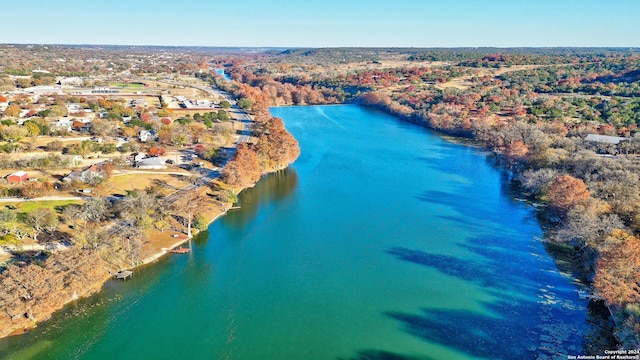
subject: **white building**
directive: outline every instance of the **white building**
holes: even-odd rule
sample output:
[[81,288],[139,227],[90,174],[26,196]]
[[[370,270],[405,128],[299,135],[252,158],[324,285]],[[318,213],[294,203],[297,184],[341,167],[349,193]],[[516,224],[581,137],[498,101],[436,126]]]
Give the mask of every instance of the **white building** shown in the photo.
[[58,86],[33,86],[35,87],[31,87],[23,89],[24,92],[36,95],[53,94],[57,94],[61,95],[64,94],[62,87]]
[[142,130],[140,133],[139,138],[141,142],[147,142],[155,140],[157,137],[157,135],[155,131],[153,130]]
[[65,78],[61,78],[58,82],[59,85],[64,86],[82,86],[84,82],[82,78],[78,77],[67,77]]
[[624,137],[612,136],[593,134],[588,134],[585,139],[587,141],[617,145],[618,144],[622,141],[626,140],[628,139]]
[[150,158],[145,158],[137,162],[137,168],[142,169],[162,169],[166,168],[166,164],[164,159],[161,159],[156,157],[152,157]]

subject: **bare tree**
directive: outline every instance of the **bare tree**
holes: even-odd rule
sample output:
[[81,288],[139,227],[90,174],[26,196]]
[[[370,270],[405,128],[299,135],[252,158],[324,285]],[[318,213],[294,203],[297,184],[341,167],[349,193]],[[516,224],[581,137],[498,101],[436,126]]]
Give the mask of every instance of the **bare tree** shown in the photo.
[[26,219],[26,223],[33,228],[33,239],[37,242],[37,236],[43,231],[47,229],[55,229],[59,221],[56,212],[49,208],[39,208],[27,214]]

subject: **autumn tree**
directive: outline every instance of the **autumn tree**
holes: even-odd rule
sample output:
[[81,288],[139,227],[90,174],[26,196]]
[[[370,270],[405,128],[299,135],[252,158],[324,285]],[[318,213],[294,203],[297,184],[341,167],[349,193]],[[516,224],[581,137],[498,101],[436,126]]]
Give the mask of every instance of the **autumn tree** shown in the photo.
[[49,111],[49,117],[59,117],[67,115],[68,113],[67,107],[64,105],[53,105],[48,109]]
[[233,187],[238,187],[243,188],[251,185],[258,181],[261,175],[260,166],[255,151],[250,148],[245,142],[238,145],[237,150],[233,157],[225,167],[222,172],[222,180]]
[[269,171],[289,164],[296,160],[300,153],[300,149],[297,140],[285,129],[283,121],[279,118],[272,118],[264,123],[264,129],[258,139],[256,150],[260,164],[261,171]]
[[139,117],[141,118],[139,119],[146,123],[151,122],[152,115],[148,112],[143,112],[145,113],[141,113]]
[[10,265],[0,275],[0,332],[4,335],[17,328],[23,328],[32,326],[34,321],[46,320],[52,312],[59,309],[67,302],[75,297],[88,295],[100,289],[105,275],[104,264],[99,255],[95,252],[72,246],[69,250],[53,253],[46,261],[37,264],[33,263],[23,266]]
[[15,117],[19,116],[21,112],[21,108],[13,103],[6,108],[4,112],[4,116],[9,117]]
[[27,131],[27,136],[29,136],[31,137],[40,135],[40,130],[38,126],[32,121],[26,121],[23,125],[24,127]]
[[151,157],[155,157],[162,156],[166,154],[166,149],[161,147],[151,147],[147,152],[147,154]]
[[90,130],[89,130],[92,135],[100,136],[104,136],[109,135],[115,131],[117,127],[116,122],[110,120],[102,119],[95,119],[91,121]]
[[60,151],[62,150],[64,146],[63,142],[58,140],[55,140],[48,143],[47,143],[46,147],[47,151]]
[[573,177],[569,175],[562,175],[551,182],[547,194],[551,203],[551,205],[562,213],[566,213],[576,205],[584,202],[589,199],[590,194],[586,186],[582,180]]
[[19,140],[27,136],[28,134],[26,129],[22,127],[18,126],[8,125],[10,126],[0,125],[0,139],[10,142],[14,142]]
[[[75,246],[85,249],[97,249],[104,245],[109,246],[110,245],[109,238],[112,235],[105,231],[102,231],[98,228],[90,227],[92,228],[86,228],[76,229],[73,233],[71,240]],[[115,249],[108,249],[111,250],[117,250]]]
[[174,146],[178,147],[182,147],[189,142],[189,137],[185,134],[181,132],[177,132],[172,134],[171,140],[171,144]]
[[166,198],[160,194],[146,191],[130,193],[127,197],[118,204],[118,211],[121,218],[129,222],[134,226],[142,230],[148,229],[153,225],[155,220],[161,219],[168,215],[171,204],[167,202]]
[[23,197],[28,198],[34,198],[44,196],[53,190],[54,188],[53,184],[49,182],[29,182],[24,185],[20,191]]
[[528,146],[522,141],[518,140],[510,143],[506,145],[503,154],[507,164],[509,167],[513,168],[524,162],[529,151]]
[[74,229],[76,228],[82,212],[81,207],[80,205],[74,204],[70,204],[66,206],[65,206],[62,212],[62,216],[64,220],[71,222]]
[[189,138],[195,143],[200,142],[202,136],[207,130],[207,126],[202,123],[192,123],[188,125],[187,125],[185,129]]
[[596,264],[596,276],[594,280],[594,285],[598,290],[601,296],[610,304],[621,307],[627,304],[640,303],[640,239],[628,233],[621,230],[615,230],[610,236],[609,246],[607,246],[601,251],[601,255]]

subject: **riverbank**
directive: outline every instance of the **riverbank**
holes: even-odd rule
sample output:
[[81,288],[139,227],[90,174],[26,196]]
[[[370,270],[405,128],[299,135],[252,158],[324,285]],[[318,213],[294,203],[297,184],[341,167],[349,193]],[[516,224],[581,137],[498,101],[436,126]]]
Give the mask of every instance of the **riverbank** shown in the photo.
[[[180,246],[188,242],[191,238],[184,234],[175,234],[178,235],[176,241],[145,257],[139,265],[130,268],[127,270],[133,270],[139,267],[153,262],[168,254],[170,250]],[[227,202],[220,205],[218,210],[206,213],[208,221],[207,226],[209,226],[216,221],[227,214],[231,210],[234,208],[234,203]],[[289,166],[282,166],[284,167],[277,168],[272,171],[262,173],[260,177],[286,169]],[[257,182],[249,186],[237,190],[234,195],[238,195],[243,191],[256,185]],[[200,231],[194,228],[192,232],[194,238]]]
[[[11,284],[18,284],[17,289],[24,284],[33,286],[25,289],[28,297],[23,299],[22,295],[9,291],[4,294],[6,306],[15,306],[6,312],[6,316],[0,320],[0,337],[17,334],[34,327],[40,322],[48,320],[54,312],[58,311],[73,301],[99,292],[116,270],[134,270],[140,266],[154,262],[166,254],[170,250],[187,242],[191,237],[199,232],[195,227],[191,230],[183,229],[184,223],[178,218],[188,215],[179,213],[164,220],[163,229],[145,231],[143,237],[133,240],[127,237],[111,244],[116,251],[123,248],[130,249],[133,241],[139,246],[136,255],[128,258],[116,256],[104,257],[96,252],[97,247],[70,247],[71,250],[46,256],[44,264],[10,268],[4,275],[4,281]],[[265,171],[258,172],[251,182],[244,181],[240,184],[227,183],[224,173],[230,172],[225,167],[232,166],[235,176],[242,176],[247,169],[237,167],[241,148],[246,152],[250,145],[245,145],[249,140],[247,122],[253,120],[245,113],[241,129],[246,132],[240,135],[234,144],[237,150],[228,153],[229,160],[225,162],[221,183],[216,180],[221,173],[217,171],[209,171],[202,175],[202,186],[190,185],[182,189],[185,194],[172,194],[168,197],[172,202],[189,201],[183,196],[188,194],[195,203],[185,206],[190,207],[189,216],[198,216],[200,230],[224,215],[234,206],[231,202],[243,190],[256,184],[263,175],[285,169],[294,159],[283,162],[277,158],[273,160],[280,164],[284,163],[288,165],[272,166]],[[58,264],[70,253],[78,258],[72,262],[94,262],[83,272],[91,272],[91,277],[83,277],[81,281],[74,285],[66,281],[65,277],[73,277],[78,270],[72,265]],[[40,272],[34,275],[44,278],[55,276],[60,278],[56,286],[43,288],[39,283],[32,284],[27,272]],[[273,140],[268,136],[262,136],[258,142],[263,148],[278,146],[280,138]],[[118,232],[123,226],[119,225],[112,230]],[[276,128],[270,134],[282,134]],[[233,196],[225,196],[223,192],[232,192]],[[168,227],[174,231],[165,231]],[[38,293],[37,297],[30,293]],[[105,269],[110,275],[104,274]]]

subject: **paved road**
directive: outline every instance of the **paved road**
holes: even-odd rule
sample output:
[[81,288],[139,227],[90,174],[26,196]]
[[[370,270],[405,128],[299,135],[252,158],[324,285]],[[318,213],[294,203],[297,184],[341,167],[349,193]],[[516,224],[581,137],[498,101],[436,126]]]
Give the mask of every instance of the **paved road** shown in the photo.
[[86,197],[61,196],[45,196],[47,197],[31,198],[33,199],[25,198],[0,198],[0,203],[11,202],[15,202],[38,201],[55,201],[78,200],[86,200]]

